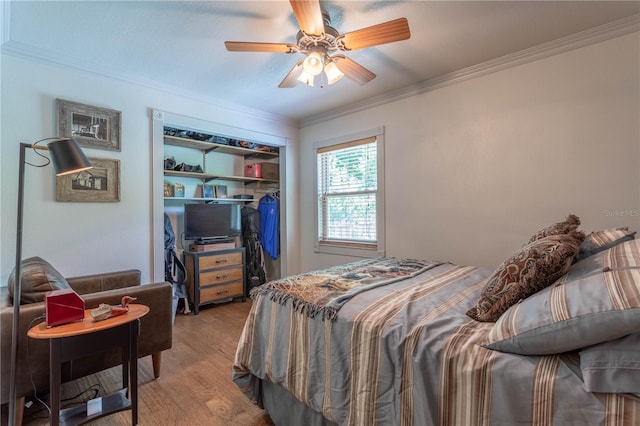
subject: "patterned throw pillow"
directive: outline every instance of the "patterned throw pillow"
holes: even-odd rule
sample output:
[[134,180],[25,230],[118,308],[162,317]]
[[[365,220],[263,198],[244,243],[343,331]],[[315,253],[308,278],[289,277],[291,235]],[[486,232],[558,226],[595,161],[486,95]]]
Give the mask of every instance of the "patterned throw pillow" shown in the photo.
[[[39,257],[32,257],[21,261],[21,291],[20,304],[26,304],[40,302],[44,300],[46,292],[60,289],[71,288],[66,280],[51,264]],[[15,269],[11,274],[8,281],[8,289],[11,296],[14,297],[15,273]]]
[[498,268],[489,278],[481,294],[480,300],[475,307],[468,311],[467,315],[478,321],[485,322],[495,322],[508,308],[551,284],[567,272],[584,238],[584,234],[579,231],[573,231],[567,234],[559,235],[552,235],[538,239],[519,250],[501,264]]
[[640,330],[640,240],[636,239],[621,243],[607,250],[596,254],[572,266],[567,274],[554,284],[513,306],[502,315],[490,331],[483,346],[495,350],[526,355],[558,354],[613,340]]
[[577,262],[592,255],[626,241],[633,240],[635,237],[636,232],[629,231],[628,227],[621,227],[599,231],[595,231],[586,236],[585,240],[581,245],[578,255],[576,257],[575,262]]
[[548,236],[555,235],[567,234],[571,232],[576,230],[580,224],[580,220],[576,215],[570,214],[564,221],[556,223],[542,229],[537,232],[531,237],[527,243],[529,244],[535,241]]

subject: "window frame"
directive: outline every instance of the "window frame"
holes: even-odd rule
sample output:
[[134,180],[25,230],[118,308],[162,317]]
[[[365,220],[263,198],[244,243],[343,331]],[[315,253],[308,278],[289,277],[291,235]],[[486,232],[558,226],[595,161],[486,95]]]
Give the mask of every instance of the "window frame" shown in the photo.
[[[314,252],[355,257],[370,258],[385,255],[385,199],[384,152],[384,126],[335,138],[314,142],[313,147],[314,152],[313,163],[314,203]],[[331,244],[321,243],[319,236],[319,211],[318,176],[318,151],[334,146],[348,143],[373,137],[376,139],[377,182],[376,199],[376,243],[369,243],[348,242]]]

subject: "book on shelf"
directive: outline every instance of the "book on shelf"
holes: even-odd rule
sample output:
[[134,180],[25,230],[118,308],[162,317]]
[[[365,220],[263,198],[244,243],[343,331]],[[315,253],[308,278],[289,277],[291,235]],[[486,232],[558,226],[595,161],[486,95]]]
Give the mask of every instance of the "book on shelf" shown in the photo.
[[185,195],[185,189],[184,185],[180,183],[176,183],[175,185],[174,183],[174,197],[184,197]]

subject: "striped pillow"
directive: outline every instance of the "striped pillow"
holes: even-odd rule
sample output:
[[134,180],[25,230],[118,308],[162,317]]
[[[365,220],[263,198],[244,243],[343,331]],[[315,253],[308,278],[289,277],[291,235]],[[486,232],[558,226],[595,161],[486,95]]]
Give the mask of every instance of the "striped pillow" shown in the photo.
[[636,333],[621,338],[595,345],[580,351],[580,365],[583,376],[585,390],[591,392],[614,393],[632,393],[640,396],[640,333]]
[[622,242],[634,239],[636,232],[632,232],[626,227],[622,228],[617,228],[599,231],[595,231],[586,236],[585,240],[581,245],[578,255],[576,257],[575,262],[579,261],[594,254],[612,247]]
[[555,354],[582,348],[618,338],[640,330],[640,240],[630,240],[596,254],[572,266],[569,272],[554,284],[513,306],[502,315],[491,330],[483,346],[500,351],[529,355]]

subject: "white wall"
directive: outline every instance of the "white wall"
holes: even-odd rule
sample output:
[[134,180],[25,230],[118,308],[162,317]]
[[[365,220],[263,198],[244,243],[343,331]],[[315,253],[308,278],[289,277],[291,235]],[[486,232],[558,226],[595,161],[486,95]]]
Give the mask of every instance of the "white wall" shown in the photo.
[[[539,228],[564,219],[570,212],[579,215],[586,231],[626,225],[640,232],[640,144],[639,33],[634,33],[355,113],[301,129],[300,170],[314,170],[313,142],[385,125],[386,169],[386,239],[387,255],[441,260],[470,265],[495,266],[520,246]],[[346,262],[349,258],[313,253],[314,207],[313,176],[301,174],[301,270],[309,270]]]
[[[446,260],[464,264],[495,266],[539,228],[573,213],[582,217],[584,230],[627,225],[640,231],[640,156],[639,33],[635,33],[303,128],[300,132],[301,145],[287,145],[287,193],[288,273],[346,262],[348,258],[313,254],[314,191],[311,173],[298,174],[298,170],[314,170],[311,143],[384,125],[386,133],[387,255]],[[6,54],[1,57],[0,227],[0,285],[4,285],[14,264],[18,144],[55,135],[55,98],[61,98],[122,111],[122,152],[87,150],[90,156],[121,159],[121,201],[117,203],[56,203],[53,168],[27,168],[23,257],[40,255],[67,276],[129,268],[142,269],[145,282],[152,276],[151,108],[230,126],[245,127],[297,141],[298,129],[155,90]]]
[[[252,130],[288,139],[292,142],[286,147],[288,190],[295,193],[297,129],[274,120],[265,119],[259,114],[253,115],[180,97],[169,93],[54,65],[4,54],[2,58],[0,172],[0,238],[0,285],[4,285],[15,263],[16,213],[19,142],[30,142],[56,135],[55,100],[59,98],[122,111],[122,151],[116,152],[86,149],[88,156],[119,159],[121,163],[121,201],[116,203],[63,203],[55,201],[55,178],[52,168],[27,167],[23,245],[23,258],[37,255],[47,260],[65,275],[70,276],[132,268],[141,269],[143,282],[148,282],[152,276],[153,249],[152,191],[162,191],[162,181],[157,188],[152,188],[151,160],[152,156],[152,108],[203,120]],[[288,262],[295,269],[299,251],[295,240],[297,227],[294,208],[288,203],[287,208],[287,227],[293,239],[289,245]],[[30,153],[28,160],[36,164],[41,160]]]

